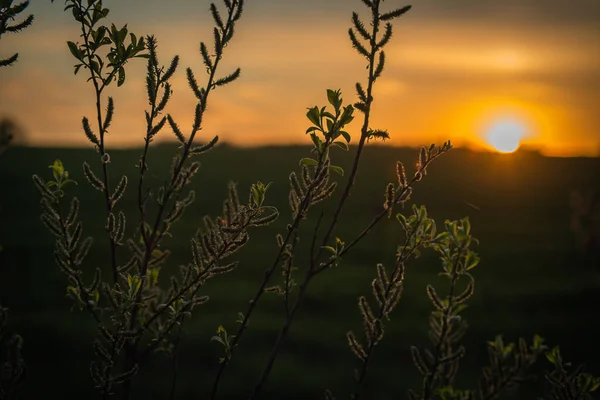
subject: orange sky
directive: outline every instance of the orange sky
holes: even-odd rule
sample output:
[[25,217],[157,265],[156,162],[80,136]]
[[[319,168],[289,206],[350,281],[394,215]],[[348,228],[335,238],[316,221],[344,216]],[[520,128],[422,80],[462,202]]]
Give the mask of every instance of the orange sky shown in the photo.
[[[600,23],[600,2],[593,0],[508,0],[501,2],[454,1],[452,7],[438,0],[416,0],[411,11],[395,23],[395,34],[387,49],[387,68],[376,86],[372,127],[389,129],[392,145],[418,145],[450,139],[458,145],[481,146],[493,126],[508,122],[522,126],[525,144],[541,148],[544,153],[554,155],[600,155]],[[354,82],[365,82],[365,62],[352,48],[346,35],[353,9],[366,19],[368,14],[360,0],[303,1],[281,0],[249,0],[231,45],[227,49],[221,71],[225,73],[240,65],[242,78],[212,95],[203,133],[205,140],[217,133],[223,141],[244,145],[310,142],[304,134],[308,121],[305,117],[306,107],[326,104],[325,88],[342,89],[345,101],[355,101]],[[0,116],[14,118],[24,129],[28,142],[34,145],[59,146],[87,145],[80,127],[81,116],[93,117],[93,87],[85,82],[84,74],[72,75],[73,60],[64,42],[78,39],[77,25],[62,9],[62,2],[36,1],[27,9],[37,17],[33,26],[22,32],[1,38],[0,57],[5,58],[18,50],[21,60],[13,67],[0,69]],[[169,4],[156,0],[120,2],[105,0],[105,6],[112,9],[109,19],[118,24],[129,22],[129,28],[139,35],[151,33],[158,37],[160,62],[167,63],[175,53],[181,56],[180,68],[174,79],[174,95],[167,109],[183,128],[191,125],[195,100],[185,81],[184,67],[192,67],[200,79],[204,70],[197,49],[200,40],[211,40],[207,1],[176,0]],[[128,66],[128,80],[122,88],[109,90],[116,103],[115,119],[107,140],[108,146],[142,146],[146,101],[144,85],[144,61],[140,59]],[[386,8],[403,6],[400,1],[385,1]],[[357,137],[360,123],[354,122],[349,131]],[[164,128],[161,139],[171,139],[173,134]]]

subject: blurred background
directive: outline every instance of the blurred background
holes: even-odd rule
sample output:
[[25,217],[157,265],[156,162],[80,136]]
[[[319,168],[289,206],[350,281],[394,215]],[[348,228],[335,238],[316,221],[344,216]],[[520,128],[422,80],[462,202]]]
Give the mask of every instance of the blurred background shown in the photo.
[[[492,148],[489,136],[500,129],[549,155],[600,155],[599,119],[596,111],[600,92],[600,4],[597,0],[505,0],[500,2],[416,0],[411,10],[394,23],[394,37],[386,47],[386,70],[377,84],[374,127],[390,129],[392,146],[415,146],[452,139],[455,144],[477,148]],[[353,10],[368,24],[370,11],[358,0],[263,0],[246,3],[243,19],[236,27],[236,35],[221,64],[223,76],[240,66],[243,78],[214,95],[204,129],[219,134],[224,141],[245,145],[305,143],[304,109],[324,101],[325,88],[340,89],[348,102],[355,98],[355,83],[366,79],[366,61],[352,48],[347,34]],[[81,117],[94,111],[93,90],[83,75],[73,76],[74,61],[65,42],[81,40],[79,28],[69,12],[62,12],[62,1],[33,1],[27,11],[35,15],[35,23],[23,32],[2,36],[2,55],[20,54],[19,64],[0,73],[0,115],[11,116],[28,132],[32,143],[42,146],[79,146],[87,144],[80,127]],[[184,69],[191,66],[200,80],[204,69],[198,49],[200,40],[212,41],[212,25],[208,0],[174,0],[167,5],[161,0],[104,1],[111,11],[108,20],[119,26],[125,25],[139,37],[150,33],[157,37],[161,62],[167,64],[176,53],[181,57],[180,71],[172,79],[174,94],[168,110],[182,126],[191,126],[195,99],[187,84]],[[125,87],[107,92],[115,98],[116,112],[110,138],[113,146],[139,146],[145,129],[143,111],[147,103],[145,93],[145,63],[140,58],[128,65]],[[387,1],[382,5],[387,11],[407,4],[401,0]]]
[[[487,361],[486,342],[501,332],[508,341],[540,334],[552,345],[560,344],[564,357],[599,375],[600,233],[600,124],[596,110],[600,97],[600,3],[593,0],[557,1],[445,2],[420,0],[397,24],[387,52],[388,65],[374,91],[373,127],[388,129],[391,140],[367,145],[355,186],[335,235],[350,241],[382,207],[385,185],[395,179],[395,162],[401,160],[413,172],[419,146],[451,140],[458,146],[433,164],[424,180],[417,184],[411,204],[425,204],[440,228],[445,220],[469,216],[482,261],[474,271],[477,287],[464,316],[471,326],[463,342],[467,348],[458,383],[463,388],[475,388],[479,365]],[[218,216],[230,179],[237,183],[243,199],[253,181],[272,182],[267,201],[281,210],[281,218],[269,227],[251,232],[251,243],[238,254],[239,268],[229,275],[216,278],[204,288],[211,298],[186,325],[181,344],[179,392],[182,398],[203,397],[213,380],[221,350],[211,339],[220,324],[233,332],[238,312],[244,311],[276,253],[275,237],[292,220],[287,201],[288,175],[308,155],[306,107],[326,105],[325,88],[341,88],[346,102],[354,102],[354,82],[365,80],[365,63],[352,49],[346,36],[352,10],[368,19],[360,1],[250,1],[223,64],[223,74],[240,65],[242,78],[212,95],[200,142],[219,134],[222,144],[201,159],[202,166],[193,183],[198,198],[164,245],[174,251],[164,273],[192,260],[188,242],[205,215]],[[23,398],[38,398],[49,393],[64,393],[67,398],[93,398],[88,370],[95,327],[89,315],[70,309],[72,304],[65,296],[66,279],[52,260],[53,240],[40,221],[39,195],[30,180],[33,173],[50,178],[48,166],[58,157],[78,184],[67,191],[81,199],[85,234],[96,237],[87,264],[90,272],[107,262],[103,197],[86,183],[80,167],[84,160],[97,168],[100,160],[80,130],[81,116],[93,117],[93,90],[81,72],[73,77],[73,60],[64,42],[78,39],[78,28],[60,5],[39,1],[27,9],[37,17],[33,26],[20,34],[2,37],[1,56],[21,53],[17,65],[0,70],[0,303],[10,309],[9,329],[25,337],[24,355],[29,371]],[[356,297],[369,294],[376,263],[393,264],[396,246],[403,240],[401,226],[393,219],[383,221],[338,267],[318,277],[310,289],[270,379],[264,398],[319,398],[327,387],[342,398],[350,390],[355,362],[344,337],[348,329],[361,330]],[[406,389],[420,387],[419,375],[410,358],[410,345],[426,346],[430,303],[425,292],[426,283],[445,284],[437,275],[442,268],[434,255],[428,253],[408,266],[404,294],[378,347],[366,382],[370,399],[401,398]],[[200,40],[212,40],[207,1],[178,1],[169,4],[155,0],[104,3],[112,10],[108,19],[139,34],[156,33],[162,63],[180,53],[182,69],[191,65],[200,81],[204,70],[197,49]],[[107,140],[113,176],[126,174],[134,184],[144,131],[144,62],[130,63],[125,87],[108,91],[115,99],[116,115]],[[259,375],[284,316],[280,298],[265,295],[224,379],[221,393],[228,399],[248,394]],[[161,399],[169,393],[169,361],[160,354],[136,382],[138,395]],[[150,152],[148,184],[158,187],[167,176],[172,156],[178,151],[167,128]],[[195,102],[181,69],[174,77],[174,97],[167,109],[183,128],[191,124]],[[137,204],[131,187],[119,207],[135,222]],[[305,250],[321,205],[305,223],[300,248]],[[356,147],[347,152],[334,151],[333,160],[348,170]],[[534,383],[509,398],[534,399]],[[356,144],[361,122],[354,121],[349,130]],[[337,196],[322,205],[326,213],[336,204]],[[390,0],[383,5],[390,8],[405,5]],[[121,248],[120,259],[128,259],[127,250]]]
[[[523,151],[505,155],[455,149],[433,164],[426,178],[416,186],[412,204],[424,204],[441,227],[444,220],[469,216],[482,261],[474,271],[476,290],[463,316],[471,326],[463,342],[468,349],[460,373],[462,387],[474,387],[479,365],[486,361],[486,341],[501,333],[510,341],[540,333],[552,345],[560,344],[566,359],[582,363],[597,374],[600,326],[597,322],[600,282],[597,196],[592,209],[592,194],[600,191],[599,158],[553,158]],[[79,185],[70,187],[68,195],[75,194],[81,199],[84,234],[96,237],[85,268],[108,265],[102,196],[87,184],[80,167],[84,160],[94,160],[99,156],[91,149],[36,148],[11,147],[0,160],[2,218],[1,289],[3,306],[10,307],[10,328],[25,336],[24,354],[30,373],[24,391],[32,399],[43,393],[60,393],[68,382],[72,394],[89,397],[88,363],[92,355],[91,339],[95,329],[90,315],[70,310],[72,303],[65,296],[65,278],[52,260],[53,241],[39,219],[39,196],[29,177],[36,172],[49,178],[48,164],[59,157]],[[238,270],[210,281],[202,292],[211,296],[211,301],[197,310],[192,321],[188,321],[182,338],[179,393],[203,395],[210,386],[222,349],[210,340],[219,324],[233,331],[238,312],[244,311],[276,254],[275,236],[292,220],[287,201],[289,170],[298,169],[297,160],[309,154],[309,147],[240,148],[220,146],[202,158],[202,167],[193,185],[198,199],[163,244],[174,251],[162,275],[191,260],[188,240],[201,225],[202,215],[219,215],[229,179],[237,182],[243,200],[252,181],[274,182],[268,193],[268,202],[281,209],[281,217],[274,225],[251,232],[251,242],[234,258],[241,261]],[[266,398],[317,398],[327,386],[341,395],[350,388],[355,363],[344,336],[348,329],[360,331],[361,322],[356,304],[359,294],[369,295],[376,263],[392,266],[396,247],[403,239],[401,226],[393,219],[384,219],[358,247],[344,258],[342,265],[319,276],[312,285],[270,379]],[[435,275],[442,270],[436,256],[426,251],[422,258],[408,265],[404,294],[386,329],[386,337],[377,349],[367,383],[372,398],[397,398],[405,388],[418,387],[418,374],[408,353],[410,345],[427,345],[428,314],[432,308],[424,289],[429,282],[444,290],[445,281]],[[386,183],[395,179],[395,160],[404,160],[409,166],[418,153],[413,149],[372,146],[365,153],[355,187],[336,233],[342,240],[352,240],[381,208]],[[265,294],[223,382],[223,393],[237,399],[248,393],[261,370],[284,315],[281,299]],[[145,372],[138,381],[141,392],[168,394],[169,364],[165,356],[155,357],[156,368]],[[151,183],[157,188],[168,170],[175,146],[158,145],[149,157]],[[113,150],[111,171],[128,174],[134,182],[139,150]],[[321,207],[316,207],[302,228],[298,267],[302,271],[310,235]],[[135,192],[129,189],[120,207],[136,222]],[[334,152],[333,159],[348,169],[353,150]],[[128,260],[128,250],[121,249],[120,260]],[[335,202],[335,197],[323,206],[327,212]],[[523,392],[526,400],[536,392]]]

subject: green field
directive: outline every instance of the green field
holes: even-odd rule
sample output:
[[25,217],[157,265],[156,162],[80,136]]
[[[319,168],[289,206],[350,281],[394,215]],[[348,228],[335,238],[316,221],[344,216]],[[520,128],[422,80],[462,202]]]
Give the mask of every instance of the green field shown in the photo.
[[[598,312],[600,301],[600,268],[580,265],[569,228],[569,194],[573,189],[589,193],[600,191],[600,158],[547,158],[532,153],[499,155],[455,149],[433,164],[424,180],[418,183],[411,203],[425,204],[441,228],[444,220],[469,216],[482,261],[474,271],[477,285],[464,316],[471,326],[464,340],[468,352],[462,363],[461,387],[475,387],[476,364],[486,361],[485,341],[502,332],[508,340],[542,334],[550,345],[560,344],[565,357],[575,363],[585,362],[589,371],[600,374],[600,326]],[[34,399],[56,394],[59,398],[93,398],[88,368],[92,354],[91,339],[95,329],[88,314],[70,310],[71,302],[65,298],[65,278],[52,260],[53,240],[40,221],[39,196],[30,178],[35,173],[50,178],[49,164],[59,157],[79,185],[70,187],[67,195],[76,194],[81,200],[85,234],[97,238],[88,258],[90,272],[106,260],[103,197],[86,183],[80,166],[85,159],[96,169],[100,158],[93,150],[12,148],[0,158],[0,245],[0,302],[11,310],[8,329],[20,332],[25,340],[24,354],[29,370],[23,398]],[[246,149],[222,146],[201,158],[202,166],[193,183],[197,199],[164,245],[174,251],[168,269],[191,260],[188,238],[193,235],[203,216],[219,214],[229,180],[236,181],[243,197],[252,181],[273,182],[267,202],[280,208],[281,216],[276,224],[251,232],[251,242],[238,254],[239,268],[229,275],[216,278],[205,287],[212,300],[198,310],[186,326],[180,356],[179,398],[203,398],[211,386],[221,349],[209,341],[219,323],[233,331],[237,313],[245,309],[276,253],[275,235],[292,219],[287,202],[287,176],[309,152],[307,147],[281,147]],[[351,388],[355,361],[346,344],[345,334],[348,329],[361,329],[356,301],[359,294],[369,294],[376,263],[393,264],[395,249],[402,239],[402,229],[394,219],[383,221],[338,267],[319,276],[312,285],[266,388],[265,399],[320,398],[327,387],[344,399]],[[405,399],[404,389],[420,387],[417,370],[410,361],[409,345],[426,345],[427,318],[431,307],[424,288],[428,282],[444,284],[436,275],[441,268],[435,258],[428,253],[407,269],[404,294],[388,325],[385,338],[378,347],[366,382],[370,399]],[[395,160],[405,161],[409,172],[416,158],[416,150],[371,146],[366,149],[357,181],[335,236],[350,241],[382,207],[385,184],[395,179]],[[223,398],[244,398],[258,378],[283,317],[282,302],[274,295],[265,295],[222,383]],[[164,398],[169,391],[170,368],[163,355],[156,356],[155,363],[136,379],[136,398]],[[175,147],[163,145],[152,148],[149,163],[150,182],[157,184],[166,178]],[[113,182],[124,173],[135,183],[139,150],[124,150],[111,152]],[[135,189],[131,185],[119,207],[134,214],[136,208]],[[334,152],[333,161],[347,168],[353,153]],[[306,248],[315,220],[311,218],[304,225],[301,250]],[[532,392],[524,391],[521,398],[534,398]],[[323,207],[331,207],[335,200],[328,200]],[[318,206],[312,210],[313,217],[319,213]],[[138,223],[136,214],[129,227]],[[122,261],[128,250],[121,248]]]

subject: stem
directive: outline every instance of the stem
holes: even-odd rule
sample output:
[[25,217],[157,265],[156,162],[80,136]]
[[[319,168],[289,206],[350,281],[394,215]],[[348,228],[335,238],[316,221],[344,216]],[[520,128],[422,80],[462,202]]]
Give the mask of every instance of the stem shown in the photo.
[[251,400],[256,399],[260,394],[264,386],[274,364],[276,358],[286,336],[292,324],[295,314],[298,309],[301,302],[304,297],[312,276],[309,271],[306,276],[304,281],[300,286],[300,290],[296,300],[286,319],[286,321],[281,330],[272,349],[269,359],[257,385],[255,387],[249,398]]
[[[366,236],[370,233],[370,232],[382,219],[388,215],[389,210],[383,207],[381,212],[374,217],[367,227],[363,229],[363,231],[340,251],[339,256],[341,257],[348,253],[352,249]],[[394,205],[396,205],[400,202],[404,195],[417,181],[416,175],[421,173],[428,167],[431,162],[443,153],[440,153],[435,155],[418,170],[417,173],[400,193],[395,196]],[[330,261],[318,267],[314,271],[314,276],[324,271],[332,265],[334,261]]]
[[122,330],[124,322],[123,322],[115,332],[116,337],[112,341],[110,357],[112,364],[105,370],[104,377],[105,381],[102,389],[103,393],[103,399],[105,400],[109,398],[112,394],[108,385],[107,384],[110,378],[114,364],[115,357],[117,354],[117,343],[119,340],[118,336],[120,330]]
[[[203,279],[209,275],[211,267],[215,265],[228,250],[231,243],[227,243],[218,253],[208,265],[202,274],[201,274],[188,284],[182,288],[159,310],[150,318],[148,320],[141,328],[144,331],[176,301],[180,299],[182,296],[196,285],[203,282]],[[247,228],[250,222],[257,214],[253,214],[249,219],[247,224],[243,226],[239,233],[236,234],[232,242],[236,239],[243,230]],[[139,337],[136,344],[140,341]],[[196,291],[200,288],[196,288]]]
[[[218,393],[220,381],[235,349],[237,344],[241,338],[247,327],[250,318],[264,292],[266,287],[279,263],[282,255],[291,238],[296,235],[302,217],[310,206],[315,185],[313,183],[308,189],[299,206],[298,211],[292,223],[282,244],[279,249],[274,261],[264,274],[264,278],[253,298],[250,302],[243,319],[230,345],[230,357],[225,357],[218,370],[211,392],[210,400],[214,400]],[[315,177],[320,174],[326,160],[324,151],[319,154],[318,163],[315,172]],[[287,294],[287,285],[286,288],[286,315],[290,317],[291,313],[289,309]],[[327,138],[325,144],[326,149],[332,143],[331,139]]]
[[449,322],[449,315],[453,307],[454,293],[456,285],[459,275],[457,271],[463,248],[457,255],[456,260],[453,268],[447,307],[443,310],[442,325],[441,332],[435,350],[434,362],[430,372],[426,377],[423,384],[423,391],[422,400],[429,400],[433,393],[433,387],[438,374],[438,370],[441,365],[442,355],[442,346],[444,346],[449,330],[450,325]]
[[371,51],[369,59],[369,76],[367,90],[367,98],[365,114],[361,134],[351,173],[332,220],[323,238],[322,245],[317,252],[316,258],[311,257],[310,266],[307,270],[304,281],[300,287],[300,291],[292,308],[276,340],[265,368],[258,383],[251,394],[250,399],[255,399],[261,392],[273,366],[282,344],[291,326],[293,318],[303,299],[311,279],[314,275],[316,262],[321,257],[324,246],[326,246],[333,231],[339,220],[340,215],[354,183],[364,145],[368,135],[368,129],[372,100],[372,93],[374,81],[374,67],[376,50],[376,38],[379,25],[379,0],[375,0],[373,8],[373,31],[370,43],[371,45]]
[[[74,278],[82,294],[83,294],[86,307],[93,317],[95,321],[99,324],[101,324],[101,320],[100,315],[96,311],[91,305],[91,299],[90,295],[83,284],[77,270],[73,270],[77,273],[70,277]],[[59,219],[59,221],[64,237],[68,237],[67,227],[66,226],[59,203],[57,202],[57,212]],[[71,254],[69,251],[68,257],[68,261],[71,266],[76,267]]]
[[[248,308],[231,344],[231,352],[230,357],[226,357],[221,364],[214,381],[210,397],[211,400],[215,399],[218,392],[220,381],[235,349],[244,332],[247,328],[248,322],[260,299],[263,294],[265,289],[280,261],[282,255],[293,234],[298,228],[303,214],[308,208],[314,187],[310,186],[299,207],[298,212],[285,238],[283,243],[280,247],[274,261],[264,274],[264,278],[253,298],[249,303]],[[320,156],[315,176],[319,174],[319,171],[323,166],[324,159]],[[290,315],[290,310],[287,314]]]
[[[87,30],[83,17],[81,23],[82,36],[84,40],[86,56],[88,60],[88,68],[90,72],[90,76],[95,90],[96,115],[99,133],[99,138],[100,142],[98,146],[99,153],[101,154],[104,189],[104,194],[106,205],[107,217],[112,211],[113,205],[110,199],[110,186],[107,163],[105,160],[106,154],[104,140],[105,132],[102,121],[101,95],[105,85],[100,86],[96,75],[91,67],[93,55],[90,51],[89,44],[89,37],[91,27]],[[109,237],[111,262],[113,283],[118,281],[116,250],[116,244],[113,237],[111,237],[110,232],[107,231]],[[86,8],[82,8],[81,11],[84,15],[89,10],[89,6]]]
[[[375,340],[370,340],[369,346],[367,351],[367,355],[362,364],[360,373],[357,382],[357,386],[353,395],[351,398],[355,400],[359,399],[363,384],[367,373],[368,365],[376,344]],[[417,245],[411,248],[409,252],[405,254],[407,246],[415,235],[420,225],[420,221],[419,223],[407,238],[401,252],[397,258],[396,265],[391,276],[395,277],[400,269],[401,269],[404,261],[410,257],[419,246]],[[387,299],[393,286],[398,284],[397,282],[391,281],[386,288],[384,297]],[[384,316],[384,306],[381,306],[378,313],[377,320],[381,321]],[[401,282],[405,279],[402,277]]]
[[[140,289],[136,295],[129,324],[131,330],[134,326],[143,292],[142,288],[146,284],[147,267],[153,248],[153,243],[150,242],[145,230],[145,202],[143,192],[143,188],[145,173],[147,169],[146,160],[148,155],[149,145],[151,140],[150,133],[153,128],[156,111],[156,101],[158,97],[158,93],[160,86],[160,70],[154,65],[154,71],[156,75],[156,79],[157,83],[154,89],[150,113],[150,118],[147,124],[147,128],[145,138],[145,143],[139,167],[140,169],[140,175],[138,185],[138,208],[140,217],[139,227],[145,247],[144,260],[141,264],[146,267],[140,269],[140,276],[141,282]],[[133,357],[137,349],[127,347],[128,357]]]
[[[277,266],[285,248],[291,237],[292,230],[289,230],[283,244],[280,248],[274,262],[269,269],[266,270],[264,274],[264,278],[253,298],[249,303],[248,308],[244,314],[244,317],[231,343],[230,350],[230,356],[224,358],[223,362],[221,363],[213,384],[210,397],[211,400],[215,399],[218,392],[220,381],[235,349],[243,333],[247,328],[250,317],[255,309],[267,285]],[[299,213],[292,227],[293,229],[298,224],[300,213]]]
[[140,176],[138,186],[138,207],[140,215],[140,231],[146,248],[148,251],[149,243],[144,227],[145,219],[145,202],[143,194],[143,186],[145,174],[147,170],[147,166],[146,162],[148,154],[149,146],[151,140],[150,133],[153,128],[153,124],[156,112],[156,100],[158,96],[160,76],[160,70],[154,65],[155,72],[157,79],[157,84],[154,91],[153,96],[154,101],[152,102],[150,115],[150,119],[147,124],[147,130],[145,138],[145,144],[140,163]]
[[[166,229],[159,230],[159,226],[166,208],[166,206],[175,190],[175,183],[177,182],[183,168],[184,163],[186,162],[197,131],[201,129],[200,124],[197,130],[192,130],[190,137],[183,147],[183,152],[180,160],[175,169],[170,183],[165,193],[157,214],[150,237],[146,239],[146,250],[144,254],[144,258],[140,266],[140,276],[142,279],[142,287],[144,285],[148,265],[152,252],[156,247],[162,238]],[[209,94],[212,90],[217,68],[223,52],[223,48],[218,48],[217,52],[212,70],[211,70],[201,103],[205,106],[201,108],[199,118],[201,123],[203,117]],[[230,10],[225,31],[223,35],[225,36],[231,28],[233,14],[232,10]],[[137,319],[137,312],[133,312],[130,321],[130,326],[133,327]],[[144,232],[144,227],[142,226],[142,232]]]
[[[162,237],[156,237],[158,226],[162,220],[162,216],[165,210],[165,206],[169,199],[175,188],[174,185],[178,179],[184,164],[187,159],[196,134],[201,128],[201,124],[207,104],[208,97],[212,90],[216,72],[223,53],[223,46],[217,49],[213,66],[210,73],[201,103],[203,106],[200,111],[199,121],[200,120],[199,128],[196,130],[192,130],[188,141],[184,144],[182,156],[174,172],[169,186],[165,193],[163,202],[159,208],[152,233],[151,238],[151,243],[155,244],[159,242]],[[223,37],[227,36],[232,28],[233,8],[231,8],[229,13],[227,22],[223,33]],[[144,269],[147,267],[147,263],[141,267]],[[236,2],[233,3],[231,7],[235,7]]]
[[512,376],[505,380],[502,380],[496,388],[495,386],[493,391],[488,393],[485,397],[482,397],[482,400],[491,400],[495,399],[498,394],[510,383],[514,381]]
[[[285,276],[284,291],[284,305],[286,316],[289,316],[290,311],[289,306],[290,282],[292,273],[293,264],[291,260],[288,271],[287,269]],[[291,253],[290,257],[293,258],[294,251],[298,242],[298,230],[297,227],[294,231],[292,243]]]
[[[291,325],[291,320],[304,296],[304,292],[310,280],[316,275],[322,272],[331,266],[336,260],[331,260],[318,268],[314,268],[316,257],[311,260],[312,266],[308,271],[304,282],[300,288],[301,290],[296,300],[277,339],[266,368],[259,384],[255,388],[251,398],[255,398],[259,393],[266,380],[265,374],[269,374],[280,347],[281,343],[285,337]],[[389,213],[387,209],[383,209],[362,232],[339,253],[340,257],[346,254],[362,240],[378,222]],[[417,180],[415,175],[399,195],[397,195],[394,204],[398,204],[404,193],[412,187]],[[434,156],[420,168],[418,172],[421,173],[433,160],[441,155],[441,153]],[[216,383],[218,386],[218,380],[224,368],[223,364],[227,364],[227,358],[220,368]],[[213,394],[210,400],[214,399],[215,390],[213,386]],[[254,303],[252,300],[250,308],[253,309]],[[236,336],[236,343],[239,336]],[[238,330],[239,335],[242,330]],[[264,281],[263,289],[266,284]],[[243,321],[246,323],[247,319]],[[286,240],[286,244],[289,237]]]
[[[136,295],[130,318],[129,328],[133,329],[138,315],[144,287],[146,283],[147,267],[155,244],[147,237],[145,230],[145,202],[143,198],[143,185],[145,173],[147,169],[146,162],[150,140],[150,132],[153,127],[154,117],[155,119],[156,100],[158,96],[160,71],[154,66],[157,77],[157,82],[153,95],[154,100],[151,105],[150,119],[147,123],[147,129],[145,139],[145,143],[140,164],[140,176],[138,186],[138,207],[140,215],[140,230],[144,243],[145,250],[144,254],[144,258],[140,268],[140,276],[141,282],[140,289]],[[126,345],[126,356],[132,366],[135,362],[137,350],[137,346],[130,343]],[[130,394],[131,379],[125,382],[124,398],[129,398]]]
[[[156,217],[150,237],[145,239],[145,250],[143,259],[140,268],[140,277],[142,281],[141,288],[143,288],[145,284],[148,265],[153,251],[163,237],[166,227],[160,230],[159,226],[162,220],[167,204],[176,190],[175,186],[180,176],[184,165],[188,158],[190,149],[193,143],[197,131],[201,129],[201,124],[207,104],[208,97],[213,88],[213,84],[218,65],[223,53],[224,48],[222,45],[217,48],[213,66],[210,72],[208,81],[203,96],[200,100],[201,107],[199,113],[199,120],[198,129],[193,129],[188,140],[184,145],[182,154],[180,160],[173,173],[171,181],[166,191],[158,211]],[[228,36],[233,24],[234,9],[238,2],[233,2],[229,10],[227,22],[222,37]],[[127,358],[130,364],[134,364],[136,357],[138,340],[126,347],[127,353]],[[129,325],[131,330],[136,325],[138,318],[139,310],[139,306],[135,305],[132,311]],[[127,381],[124,393],[124,399],[130,399],[130,381]],[[149,323],[157,318],[160,313],[157,313],[144,327],[149,326]],[[185,292],[178,293],[177,297],[181,297]],[[191,284],[186,291],[193,287]],[[141,289],[137,296],[141,296]],[[142,220],[142,233],[144,229]],[[170,301],[171,305],[175,300]],[[182,188],[176,191],[180,192]]]
[[[79,289],[83,296],[86,307],[93,317],[100,326],[102,323],[100,316],[91,304],[92,300],[76,270],[75,275],[71,276],[76,282]],[[112,369],[112,367],[106,369],[104,375],[104,383],[102,389],[103,399],[108,399],[111,394],[107,384],[109,380]],[[64,237],[68,237],[67,227],[63,218],[60,205],[57,201],[57,212],[59,219],[59,221]],[[116,339],[112,343],[110,356],[110,360],[113,361],[116,353]],[[75,266],[70,252],[68,255],[68,261],[70,265]]]
[[177,336],[175,340],[173,352],[172,357],[172,364],[173,374],[171,384],[170,396],[170,400],[174,400],[176,396],[176,388],[178,376],[178,355],[180,340],[181,338],[182,326],[180,323]]
[[[515,364],[516,368],[512,369],[509,367],[508,372],[507,370],[508,375],[504,375],[502,371],[502,359],[499,360],[499,367],[500,381],[497,385],[493,387],[491,391],[485,394],[486,395],[481,394],[481,400],[493,400],[501,393],[503,389],[507,388],[510,384],[515,383],[521,383],[517,378],[522,374],[535,363],[535,358],[531,359],[525,358],[519,366],[519,362],[515,360]],[[515,357],[519,357],[519,355],[515,355]]]
[[[180,328],[179,332],[181,335],[183,318],[182,314],[180,314],[175,318],[174,318],[155,340],[150,342],[141,354],[139,355],[138,360],[142,360],[160,344],[162,340],[166,338],[171,331],[178,323]],[[181,313],[190,311],[189,306],[182,309]]]
[[[356,176],[358,169],[360,160],[366,140],[368,137],[368,132],[372,101],[373,101],[372,94],[374,82],[373,75],[374,73],[376,49],[376,39],[379,23],[379,1],[376,0],[373,13],[374,17],[373,30],[371,44],[371,50],[369,64],[369,75],[367,90],[367,98],[366,109],[364,115],[363,125],[361,129],[361,135],[351,172],[345,188],[331,222],[323,238],[322,245],[326,246],[334,229],[338,223],[341,213],[346,201],[350,194],[351,189],[354,185]],[[322,253],[323,247],[321,247],[318,252],[316,258],[318,260]]]

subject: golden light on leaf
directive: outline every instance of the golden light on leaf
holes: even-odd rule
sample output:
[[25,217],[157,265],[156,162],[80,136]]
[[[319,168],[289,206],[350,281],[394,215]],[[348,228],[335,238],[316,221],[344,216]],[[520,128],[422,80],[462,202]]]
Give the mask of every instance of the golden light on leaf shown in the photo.
[[492,125],[489,129],[486,135],[486,139],[489,145],[499,152],[504,153],[512,153],[518,149],[525,134],[525,129],[523,125],[515,121],[501,121]]

